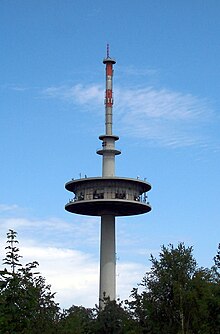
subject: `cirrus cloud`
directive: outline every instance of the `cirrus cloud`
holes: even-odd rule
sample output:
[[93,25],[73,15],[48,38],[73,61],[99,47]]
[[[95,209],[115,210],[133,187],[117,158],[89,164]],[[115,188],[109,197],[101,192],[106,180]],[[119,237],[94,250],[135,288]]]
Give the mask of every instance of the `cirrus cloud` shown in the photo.
[[[207,100],[189,94],[185,94],[167,89],[157,89],[153,87],[147,87],[130,89],[117,86],[114,91],[115,100],[117,101],[114,113],[114,117],[116,125],[120,124],[120,132],[124,135],[142,139],[149,143],[167,147],[180,147],[198,145],[203,145],[208,140],[204,130],[212,119],[214,114]],[[99,113],[103,112],[104,89],[98,84],[87,85],[79,84],[72,86],[51,87],[44,90],[43,94],[48,97],[53,98],[58,98],[81,107],[81,110],[88,110],[88,104],[91,110]]]

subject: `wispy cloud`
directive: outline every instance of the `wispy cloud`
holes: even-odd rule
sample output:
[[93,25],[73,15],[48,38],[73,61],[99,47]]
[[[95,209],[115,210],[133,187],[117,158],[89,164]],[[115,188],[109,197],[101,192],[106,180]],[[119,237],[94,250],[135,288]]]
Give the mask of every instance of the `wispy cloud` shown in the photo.
[[7,212],[14,212],[14,211],[19,209],[18,205],[14,204],[10,205],[6,204],[0,204],[0,213]]
[[[66,237],[71,234],[72,235],[71,242],[76,247],[82,246],[86,244],[87,247],[92,247],[97,244],[99,235],[98,230],[99,225],[98,222],[98,218],[87,218],[77,217],[70,223],[57,218],[43,219],[32,219],[20,216],[16,216],[10,217],[4,217],[0,218],[0,227],[2,231],[6,231],[12,229],[16,231],[20,231],[26,235],[36,236],[42,245],[49,246],[53,243],[56,243],[56,245],[62,245]],[[33,243],[33,236],[27,241],[30,247]],[[66,245],[70,246],[70,242],[66,241]],[[52,234],[53,238],[49,238]]]
[[165,89],[157,90],[152,87],[146,87],[148,88],[131,89],[127,90],[117,89],[116,94],[117,101],[120,112],[124,113],[127,107],[129,108],[129,113],[143,117],[147,116],[147,117],[159,119],[163,118],[169,120],[179,120],[196,119],[207,111],[207,104],[205,100],[201,100],[189,94],[184,94],[177,92],[172,91]]
[[101,86],[97,84],[95,85],[86,86],[81,84],[77,84],[77,85],[70,87],[64,86],[54,87],[50,87],[43,90],[43,95],[52,98],[59,98],[73,103],[82,105],[93,104],[96,102],[96,104],[102,103],[104,98],[104,91]]
[[[172,147],[176,147],[198,145],[203,145],[207,140],[204,136],[203,127],[213,118],[213,112],[207,100],[189,94],[185,94],[166,89],[157,89],[153,87],[148,87],[129,89],[128,88],[116,87],[114,93],[116,103],[115,106],[114,117],[120,126],[120,132],[124,135],[132,136],[160,146]],[[101,85],[95,84],[87,86],[80,84],[70,87],[65,86],[57,87],[51,87],[44,90],[43,94],[48,97],[55,98],[59,98],[77,105],[80,105],[82,110],[89,105],[92,110],[100,113],[103,109],[104,90],[102,89]]]
[[134,66],[130,65],[125,67],[121,66],[119,68],[119,73],[123,75],[133,76],[142,77],[154,77],[158,75],[159,71],[159,70],[151,68],[138,68]]
[[25,86],[18,84],[9,84],[5,83],[5,84],[0,85],[0,89],[4,90],[8,90],[20,92],[24,92],[30,89],[30,87]]

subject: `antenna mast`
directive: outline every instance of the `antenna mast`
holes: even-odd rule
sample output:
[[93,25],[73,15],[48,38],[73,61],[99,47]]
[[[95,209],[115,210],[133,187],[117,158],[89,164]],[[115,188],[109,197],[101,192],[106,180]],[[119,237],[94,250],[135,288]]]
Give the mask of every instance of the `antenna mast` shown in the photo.
[[109,58],[109,44],[107,44],[107,58]]

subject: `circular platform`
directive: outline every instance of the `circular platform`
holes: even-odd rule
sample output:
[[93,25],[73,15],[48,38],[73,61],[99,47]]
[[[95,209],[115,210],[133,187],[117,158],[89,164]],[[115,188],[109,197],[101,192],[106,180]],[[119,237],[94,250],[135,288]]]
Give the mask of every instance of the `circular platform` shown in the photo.
[[115,177],[94,177],[92,178],[87,178],[72,180],[66,183],[65,188],[74,194],[74,198],[67,203],[65,207],[66,210],[72,213],[95,216],[101,216],[105,214],[111,214],[117,216],[126,216],[142,214],[151,211],[151,207],[147,199],[147,192],[151,189],[151,185],[148,182],[138,179]]
[[110,215],[119,216],[128,216],[142,214],[146,213],[152,210],[149,204],[142,202],[116,199],[112,200],[104,199],[96,199],[94,200],[86,200],[71,202],[67,203],[65,207],[66,210],[72,213],[84,215],[95,216],[101,216],[106,214]]

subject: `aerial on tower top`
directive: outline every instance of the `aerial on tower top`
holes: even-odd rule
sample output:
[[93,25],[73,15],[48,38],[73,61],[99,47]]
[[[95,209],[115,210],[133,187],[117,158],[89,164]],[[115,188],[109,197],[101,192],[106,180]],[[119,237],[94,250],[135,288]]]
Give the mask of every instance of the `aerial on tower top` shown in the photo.
[[104,58],[103,62],[104,64],[109,63],[115,64],[117,62],[109,56],[110,51],[109,53],[110,48],[108,43],[107,45],[107,53],[106,58]]

